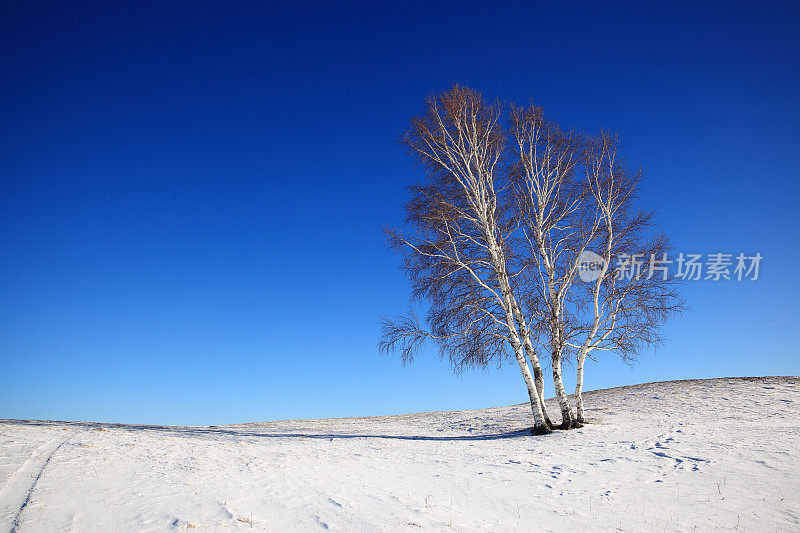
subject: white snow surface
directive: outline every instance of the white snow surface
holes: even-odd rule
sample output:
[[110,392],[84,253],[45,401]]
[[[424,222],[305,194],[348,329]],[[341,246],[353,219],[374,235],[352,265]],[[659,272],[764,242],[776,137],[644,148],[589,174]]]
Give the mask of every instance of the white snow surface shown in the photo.
[[[211,427],[175,427],[75,422],[0,420],[0,531],[224,531],[257,529],[271,531],[383,531],[450,530],[465,531],[686,530],[799,531],[800,522],[800,377],[765,377],[660,382],[587,392],[585,398],[591,423],[580,429],[532,437],[528,430],[532,419],[528,404],[488,409],[378,417],[282,421]],[[557,404],[548,400],[549,412],[558,419]]]

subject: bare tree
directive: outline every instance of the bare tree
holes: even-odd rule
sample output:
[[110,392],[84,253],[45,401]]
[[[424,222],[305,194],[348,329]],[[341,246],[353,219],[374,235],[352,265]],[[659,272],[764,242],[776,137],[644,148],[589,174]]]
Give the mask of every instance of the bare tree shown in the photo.
[[668,270],[669,238],[653,226],[653,212],[636,210],[634,205],[642,176],[641,169],[631,170],[621,155],[619,137],[607,131],[601,131],[586,142],[583,152],[583,168],[592,208],[600,224],[592,245],[593,252],[600,258],[600,268],[589,277],[578,297],[579,304],[566,345],[577,351],[577,374],[575,396],[578,423],[585,422],[582,394],[585,360],[594,350],[615,352],[629,362],[645,347],[661,344],[660,328],[667,319],[686,309],[678,293],[679,278],[670,277]]
[[[506,134],[503,124],[503,106],[499,103],[490,103],[474,90],[456,86],[445,93],[428,98],[425,113],[412,119],[402,142],[426,172],[426,184],[410,186],[411,198],[406,205],[408,232],[386,230],[390,246],[403,254],[403,267],[411,281],[413,296],[428,303],[427,328],[423,328],[412,312],[394,320],[384,318],[381,322],[382,338],[378,347],[384,352],[400,349],[405,362],[411,360],[426,338],[435,340],[442,356],[448,358],[457,370],[472,366],[484,367],[512,355],[519,367],[527,388],[534,420],[534,433],[541,434],[551,432],[544,407],[542,370],[518,301],[520,272],[512,267],[521,263],[509,247],[511,236],[519,226],[506,166]],[[532,375],[527,357],[537,376]]]
[[[470,366],[484,367],[514,357],[526,382],[537,434],[554,428],[545,409],[543,372],[538,353],[548,352],[563,430],[580,426],[585,420],[582,397],[585,361],[594,351],[614,351],[629,361],[644,347],[660,343],[659,329],[666,319],[684,309],[675,284],[660,265],[669,250],[669,240],[653,226],[653,214],[634,208],[642,171],[629,169],[620,152],[619,138],[605,130],[588,137],[548,119],[538,106],[510,107],[510,119],[504,124],[505,105],[487,102],[475,90],[458,87],[428,99],[426,112],[412,120],[402,142],[426,172],[426,183],[410,187],[411,197],[406,206],[408,232],[387,230],[390,246],[404,254],[403,267],[412,283],[413,298],[428,303],[425,328],[412,312],[393,320],[382,318],[381,351],[401,350],[404,361],[410,361],[426,339],[433,339],[457,371]],[[569,356],[577,361],[576,416],[563,385],[562,362]],[[581,281],[587,254],[601,266],[594,277]],[[622,257],[617,269],[609,266]]]
[[[619,153],[620,145],[617,137],[605,131],[587,138],[546,118],[541,108],[530,105],[512,110],[512,130],[516,145],[516,160],[513,169],[517,202],[523,228],[522,236],[529,251],[523,284],[527,288],[523,300],[539,345],[549,350],[556,394],[562,413],[562,429],[579,426],[585,421],[582,396],[585,359],[595,350],[613,350],[627,360],[633,359],[642,347],[660,343],[659,328],[667,318],[683,309],[683,303],[677,294],[676,280],[660,270],[654,277],[654,267],[667,256],[669,240],[653,227],[653,213],[634,210],[634,204],[642,175],[640,170],[631,171]],[[562,360],[571,353],[577,358],[576,417],[572,411],[562,380]],[[583,284],[579,275],[587,255],[600,263],[595,279]],[[613,260],[623,258],[620,268],[609,268]]]
[[523,231],[518,237],[517,250],[526,249],[523,285],[525,289],[523,302],[538,345],[550,353],[554,387],[562,416],[561,429],[569,429],[577,425],[562,381],[562,361],[567,348],[570,305],[573,295],[572,288],[578,272],[578,258],[585,247],[595,236],[599,223],[596,217],[586,217],[590,210],[584,184],[578,171],[581,162],[582,138],[577,132],[563,129],[556,123],[546,118],[541,107],[530,105],[526,107],[512,107],[510,128],[515,144],[516,160],[512,168],[516,195],[516,203]]

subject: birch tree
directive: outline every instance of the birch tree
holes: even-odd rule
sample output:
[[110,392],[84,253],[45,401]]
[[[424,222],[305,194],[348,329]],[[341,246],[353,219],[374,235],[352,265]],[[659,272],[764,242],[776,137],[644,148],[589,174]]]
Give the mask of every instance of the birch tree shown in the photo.
[[577,312],[566,345],[576,351],[577,367],[575,398],[577,419],[579,423],[585,422],[582,392],[586,359],[593,351],[613,351],[629,362],[645,347],[661,344],[660,328],[667,319],[684,311],[685,305],[678,293],[679,279],[668,273],[670,245],[668,237],[654,226],[652,211],[637,210],[635,204],[642,177],[641,169],[630,169],[622,155],[618,136],[608,131],[601,131],[585,142],[582,164],[590,205],[596,220],[600,222],[594,236],[593,251],[601,260],[602,266],[579,291]]
[[581,161],[582,138],[577,132],[563,129],[556,123],[546,118],[541,107],[530,105],[526,107],[513,107],[511,114],[511,126],[516,158],[513,167],[516,203],[522,228],[518,248],[527,250],[524,279],[526,308],[539,345],[549,353],[554,387],[562,416],[561,429],[569,429],[579,425],[572,411],[562,378],[562,363],[568,344],[568,329],[572,288],[578,273],[578,257],[595,235],[600,222],[594,217],[586,217],[589,210],[585,188],[578,172]]
[[[517,362],[528,391],[536,433],[547,433],[554,427],[545,408],[541,353],[548,354],[563,430],[581,426],[585,419],[582,397],[586,359],[596,352],[613,351],[630,362],[643,348],[661,343],[659,328],[671,316],[684,310],[677,292],[677,278],[667,276],[665,263],[669,249],[669,239],[653,225],[653,213],[635,208],[642,172],[628,168],[617,136],[605,130],[590,136],[563,127],[546,117],[541,108],[534,105],[519,107],[486,102],[477,91],[458,87],[428,99],[425,113],[412,119],[402,142],[425,171],[426,182],[409,188],[410,198],[406,205],[407,231],[386,230],[390,246],[402,253],[404,270],[411,281],[413,298],[428,305],[423,327],[413,312],[394,319],[382,319],[381,351],[401,351],[404,362],[410,361],[426,340],[433,340],[457,371],[470,366],[484,367],[510,358]],[[577,365],[574,413],[563,383],[562,363],[573,356]],[[600,266],[590,280],[580,275],[587,253]]]
[[[517,204],[523,229],[521,238],[529,251],[523,284],[526,288],[524,302],[539,345],[549,351],[555,391],[562,414],[561,429],[581,426],[585,421],[582,397],[585,361],[593,351],[614,351],[627,360],[633,359],[642,347],[660,343],[659,328],[667,318],[683,309],[683,303],[677,294],[676,280],[661,270],[654,276],[653,269],[668,256],[669,240],[654,228],[652,212],[637,211],[634,206],[642,174],[640,170],[631,171],[620,153],[620,143],[616,136],[606,131],[588,137],[566,129],[546,117],[540,107],[530,105],[512,109],[512,134],[515,141],[516,160],[513,166]],[[576,357],[577,369],[575,398],[577,414],[573,413],[563,384],[562,361],[571,354]],[[583,283],[579,274],[583,259],[588,252],[602,266],[593,282]],[[622,263],[616,268],[612,263],[620,258]]]
[[534,422],[534,434],[543,434],[551,431],[543,399],[543,373],[518,296],[520,292],[521,263],[509,244],[519,225],[508,174],[506,131],[502,122],[504,109],[501,103],[489,103],[476,91],[456,86],[449,91],[427,99],[425,113],[413,118],[401,142],[425,171],[426,183],[409,187],[410,199],[405,206],[407,231],[386,229],[390,246],[403,254],[402,266],[411,282],[413,298],[429,304],[424,327],[412,312],[398,318],[381,320],[382,337],[378,347],[384,352],[400,350],[404,361],[410,361],[426,339],[435,341],[442,356],[448,358],[456,370],[471,366],[483,367],[510,358],[516,361],[527,389]]

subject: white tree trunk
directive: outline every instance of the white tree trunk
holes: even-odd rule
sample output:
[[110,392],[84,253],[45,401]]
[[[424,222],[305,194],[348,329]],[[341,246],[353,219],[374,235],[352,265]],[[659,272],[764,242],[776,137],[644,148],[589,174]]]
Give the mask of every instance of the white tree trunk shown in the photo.
[[546,423],[537,387],[532,376],[525,357],[522,346],[518,339],[512,337],[511,342],[515,352],[515,356],[525,381],[534,418],[534,425],[533,434],[546,434],[551,432],[550,426]]
[[550,428],[554,427],[548,415],[545,403],[544,390],[544,380],[542,368],[538,357],[533,347],[528,328],[521,311],[514,300],[514,315],[519,325],[524,347],[532,366],[538,395],[545,421]]
[[561,429],[570,429],[575,426],[575,420],[572,411],[565,389],[563,385],[561,367],[561,357],[560,353],[554,353],[552,359],[552,366],[554,385],[558,402],[562,413],[562,418]]
[[533,351],[533,347],[529,338],[527,338],[525,343],[526,351],[529,350],[529,355],[532,355],[531,360],[537,391],[542,408],[544,419],[548,426],[552,428],[553,426],[546,409],[544,393],[544,377],[542,368],[538,358]]
[[[512,345],[519,366],[526,384],[534,417],[534,434],[545,434],[551,432],[551,426],[545,418],[544,404],[542,395],[531,374],[525,354],[525,348],[520,340],[518,326],[527,334],[527,327],[523,320],[516,320],[522,318],[520,313],[514,312],[519,309],[513,294],[505,267],[505,259],[501,250],[494,239],[493,233],[487,231],[487,241],[491,256],[498,273],[498,282],[501,290],[503,306],[509,331],[509,339]],[[526,341],[530,342],[526,334]],[[534,360],[536,355],[532,353]],[[489,228],[488,223],[485,227]]]
[[576,412],[576,418],[577,422],[582,424],[585,423],[584,407],[583,405],[582,394],[584,370],[584,366],[587,353],[586,350],[581,350],[578,357],[577,366],[577,374],[575,394]]

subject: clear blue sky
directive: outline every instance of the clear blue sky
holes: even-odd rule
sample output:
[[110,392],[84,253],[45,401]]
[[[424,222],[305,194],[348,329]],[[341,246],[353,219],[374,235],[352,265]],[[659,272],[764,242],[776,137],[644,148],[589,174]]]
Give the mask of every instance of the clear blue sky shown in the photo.
[[6,2],[0,15],[0,417],[192,424],[214,424],[284,418],[367,415],[504,405],[527,400],[523,383],[515,366],[454,376],[432,347],[410,367],[376,353],[378,315],[401,313],[408,303],[408,286],[379,229],[401,223],[406,184],[420,178],[396,140],[427,95],[459,81],[495,96],[524,102],[531,95],[557,120],[583,128],[610,127],[622,132],[629,159],[644,166],[648,177],[641,203],[656,208],[678,251],[761,253],[764,257],[758,282],[692,282],[683,291],[692,311],[667,326],[668,343],[630,369],[609,355],[587,369],[587,389],[689,377],[800,374],[799,354],[800,104],[799,4],[686,3],[668,7],[630,3],[554,7],[554,3],[351,4],[273,6],[254,2],[77,3]]

